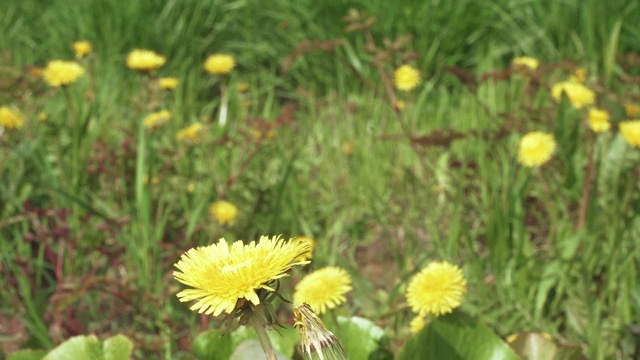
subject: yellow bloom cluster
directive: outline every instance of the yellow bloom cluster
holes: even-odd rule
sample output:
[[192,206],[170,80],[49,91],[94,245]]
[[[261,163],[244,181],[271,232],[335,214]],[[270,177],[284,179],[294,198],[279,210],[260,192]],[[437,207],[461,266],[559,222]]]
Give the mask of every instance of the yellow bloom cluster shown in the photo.
[[530,57],[522,56],[524,57],[517,57],[512,59],[512,65],[516,67],[525,67],[532,70],[536,70],[537,69],[539,65],[539,61],[537,59]]
[[619,128],[620,132],[624,139],[630,146],[635,147],[640,147],[640,120],[636,119],[632,120],[628,120],[620,123]]
[[553,135],[542,132],[530,132],[523,137],[520,141],[519,146],[518,161],[523,165],[527,167],[538,167],[550,160],[553,153],[557,147],[557,144],[553,136]]
[[166,58],[154,52],[149,50],[139,49],[135,49],[128,54],[126,60],[126,65],[131,69],[142,72],[150,72],[156,70],[164,65]]
[[201,140],[201,133],[203,129],[203,124],[197,122],[179,131],[176,137],[178,141],[181,141],[189,145],[198,144]]
[[402,91],[408,91],[412,90],[418,86],[421,82],[420,71],[409,65],[403,65],[396,69],[394,75],[394,80],[396,88]]
[[1,106],[0,109],[0,126],[7,130],[12,131],[21,129],[24,125],[24,120],[22,114],[18,111],[5,106]]
[[346,301],[345,295],[352,290],[351,283],[351,277],[344,269],[336,267],[325,267],[311,273],[302,279],[296,286],[293,298],[293,302],[297,305],[305,303],[309,304],[318,314],[322,314],[328,309],[332,309]]
[[170,77],[163,77],[158,80],[158,84],[161,89],[164,90],[171,90],[175,89],[178,85],[179,84],[179,80],[178,78]]
[[587,105],[591,105],[595,103],[595,93],[585,86],[579,83],[570,81],[558,83],[552,87],[552,97],[559,103],[562,99],[562,94],[565,93],[569,99],[571,103],[576,109],[580,109]]
[[211,217],[215,219],[220,225],[232,224],[238,215],[238,211],[237,207],[233,204],[227,201],[222,200],[218,200],[210,205],[209,210]]
[[407,300],[413,311],[422,317],[431,314],[438,316],[449,313],[461,305],[462,299],[467,289],[466,287],[467,283],[460,268],[447,262],[432,262],[428,266],[413,277],[408,286],[406,294]]
[[74,51],[75,55],[77,59],[80,59],[87,55],[87,54],[91,52],[92,48],[92,47],[91,43],[85,40],[81,40],[83,41],[78,41],[73,43],[72,47]]
[[611,126],[609,119],[610,115],[606,110],[602,110],[597,108],[593,108],[589,110],[588,118],[588,122],[590,127],[594,132],[598,133],[605,132],[609,130]]
[[212,74],[218,75],[222,75],[230,73],[236,65],[235,61],[232,55],[226,54],[213,54],[208,57],[205,62],[204,66],[206,71]]
[[146,117],[143,121],[145,127],[151,130],[159,128],[166,124],[170,120],[172,116],[171,112],[167,110],[157,112],[153,113]]
[[191,288],[179,292],[177,296],[181,302],[197,300],[190,310],[215,316],[225,313],[232,314],[238,308],[249,302],[258,306],[264,299],[264,294],[276,291],[272,283],[283,277],[287,276],[290,269],[298,265],[306,265],[309,261],[294,261],[300,256],[310,250],[307,244],[302,242],[287,241],[275,236],[271,238],[262,236],[258,242],[253,241],[246,245],[240,240],[229,245],[224,238],[217,243],[209,246],[193,248],[183,254],[179,262],[174,265],[178,270],[173,273],[175,279]]
[[53,87],[67,86],[78,80],[77,79],[85,72],[84,68],[77,63],[70,61],[54,60],[49,62],[43,72],[43,78],[49,85]]

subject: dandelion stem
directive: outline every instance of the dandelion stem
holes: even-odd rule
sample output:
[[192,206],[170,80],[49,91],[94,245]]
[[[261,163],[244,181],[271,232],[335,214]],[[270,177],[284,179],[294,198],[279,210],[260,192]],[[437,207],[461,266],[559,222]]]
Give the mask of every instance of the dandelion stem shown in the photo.
[[261,305],[253,307],[254,313],[249,319],[250,323],[256,332],[259,341],[265,353],[267,360],[277,360],[277,357],[271,343],[265,328],[266,325],[265,308]]
[[579,210],[579,214],[577,222],[575,226],[575,232],[577,232],[583,228],[585,223],[587,214],[589,199],[590,195],[596,168],[594,159],[595,153],[595,139],[593,135],[590,136],[589,147],[588,163],[585,172],[585,181],[583,189],[583,193],[580,204]]

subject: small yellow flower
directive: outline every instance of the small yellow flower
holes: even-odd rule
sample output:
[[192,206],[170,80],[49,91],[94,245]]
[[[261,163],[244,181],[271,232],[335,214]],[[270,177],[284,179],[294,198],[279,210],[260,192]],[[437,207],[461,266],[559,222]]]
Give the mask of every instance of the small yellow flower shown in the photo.
[[408,91],[412,90],[418,86],[421,82],[421,77],[419,71],[413,67],[409,65],[402,65],[395,71],[394,76],[394,81],[397,88],[402,91]]
[[555,84],[552,88],[552,97],[558,102],[560,102],[562,98],[562,93],[565,93],[568,97],[571,103],[577,110],[587,105],[591,105],[595,103],[595,93],[590,89],[579,83],[568,81]]
[[511,344],[516,341],[519,335],[518,333],[513,333],[515,334],[508,335],[505,339],[506,342],[510,344]]
[[148,50],[139,49],[135,49],[128,54],[126,58],[126,65],[131,69],[142,72],[150,72],[156,70],[164,65],[166,61],[166,58],[152,51]]
[[296,285],[293,297],[293,302],[297,305],[307,303],[319,314],[323,314],[328,309],[333,309],[346,301],[345,295],[352,290],[350,276],[344,269],[337,267],[326,267],[310,273],[306,276]]
[[569,81],[572,82],[580,84],[584,84],[587,78],[587,74],[586,69],[582,67],[578,67],[570,77]]
[[305,359],[319,359],[346,360],[348,358],[344,349],[335,335],[330,331],[327,328],[320,318],[315,314],[312,308],[309,304],[304,303],[298,306],[294,307],[294,327],[298,329],[300,333],[301,343],[300,345]]
[[425,324],[425,320],[423,316],[418,315],[413,318],[410,323],[410,328],[412,333],[417,333],[424,328]]
[[[159,184],[160,182],[159,178],[157,177],[152,177],[151,180],[151,185],[155,186]],[[143,177],[143,182],[145,185],[149,184],[149,176],[145,174]]]
[[342,150],[343,154],[347,156],[351,156],[353,154],[354,150],[354,142],[350,140],[345,140],[342,144]]
[[151,130],[158,129],[164,125],[170,120],[172,116],[171,112],[167,110],[157,112],[153,113],[146,117],[143,121],[145,127]]
[[10,131],[18,130],[22,128],[24,124],[24,120],[22,114],[18,111],[12,109],[8,107],[2,106],[0,109],[0,126]]
[[237,88],[238,92],[242,93],[246,93],[248,91],[249,87],[249,83],[245,82],[244,82],[237,84]]
[[175,279],[191,288],[179,292],[177,296],[181,302],[197,300],[189,309],[218,317],[221,313],[234,314],[249,303],[258,305],[265,301],[267,295],[277,290],[273,287],[280,278],[287,276],[291,268],[298,265],[307,265],[308,261],[297,262],[293,260],[310,250],[304,243],[287,241],[275,236],[270,239],[263,235],[259,241],[245,244],[240,240],[228,245],[225,239],[220,239],[218,243],[203,247],[193,248],[183,254],[175,266],[179,270],[172,273]]
[[640,114],[640,105],[632,103],[625,103],[624,106],[625,111],[627,118],[632,119],[636,118],[638,114],[639,116]]
[[182,142],[188,145],[193,145],[199,143],[201,140],[201,133],[203,129],[203,124],[197,122],[187,127],[180,130],[176,136],[177,140]]
[[640,120],[636,119],[632,120],[628,120],[620,123],[619,128],[620,132],[624,139],[630,146],[635,147],[640,147]]
[[205,62],[204,66],[206,71],[212,74],[220,75],[227,74],[232,71],[236,64],[234,59],[232,55],[226,54],[213,54],[208,57]]
[[406,105],[404,101],[402,100],[400,100],[395,103],[395,109],[397,109],[399,111],[403,111]]
[[74,51],[75,55],[77,59],[80,59],[87,55],[87,54],[91,52],[92,48],[91,42],[84,40],[81,41],[77,41],[73,43],[72,47]]
[[47,113],[45,112],[40,112],[38,115],[38,120],[42,122],[47,122],[49,118]]
[[175,89],[178,85],[179,84],[179,80],[178,78],[170,77],[163,77],[158,80],[159,87],[163,90],[171,90]]
[[525,67],[531,70],[535,70],[537,69],[539,65],[539,61],[537,59],[530,57],[522,56],[524,57],[516,57],[512,59],[512,65],[516,67]]
[[215,219],[220,225],[232,224],[238,215],[238,210],[236,206],[231,203],[227,201],[222,200],[218,200],[210,205],[209,210],[211,217]]
[[466,285],[467,283],[459,267],[445,262],[432,262],[428,266],[413,277],[408,286],[406,294],[407,300],[413,311],[423,317],[430,313],[438,316],[449,313],[454,309],[461,305],[462,299],[467,290]]
[[605,132],[609,130],[611,126],[609,119],[610,115],[606,110],[602,110],[597,108],[593,108],[589,110],[588,118],[588,122],[590,127],[594,132],[599,133]]
[[309,253],[305,253],[302,258],[296,259],[298,261],[302,261],[311,259],[312,257],[313,250],[315,246],[315,244],[314,240],[310,238],[305,236],[300,236],[302,237],[297,237],[293,239],[293,241],[302,242],[303,242],[309,245],[311,250]]
[[527,167],[537,167],[542,165],[551,159],[553,153],[557,147],[557,144],[553,136],[553,135],[542,132],[530,132],[523,137],[520,141],[519,146],[518,161],[523,165]]
[[50,86],[54,87],[67,86],[76,81],[85,72],[84,68],[77,63],[71,61],[53,60],[48,63],[43,73],[43,78]]

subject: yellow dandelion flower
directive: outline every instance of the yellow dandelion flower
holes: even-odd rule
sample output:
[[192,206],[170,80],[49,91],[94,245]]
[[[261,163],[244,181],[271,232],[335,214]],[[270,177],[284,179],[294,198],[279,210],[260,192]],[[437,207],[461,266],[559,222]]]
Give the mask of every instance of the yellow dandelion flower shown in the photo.
[[143,121],[145,127],[151,130],[158,129],[164,125],[170,120],[172,116],[171,112],[167,110],[157,112],[153,113],[146,117]]
[[76,81],[85,72],[84,68],[77,63],[71,61],[53,60],[48,63],[43,73],[43,78],[50,86],[54,87],[67,86]]
[[590,127],[594,132],[599,133],[605,132],[609,130],[611,126],[609,119],[610,115],[606,110],[602,110],[597,108],[593,108],[589,110],[588,118],[588,122]]
[[323,314],[327,309],[333,309],[346,301],[345,294],[352,290],[350,276],[344,269],[337,267],[326,267],[310,273],[306,276],[296,285],[293,300],[294,304],[298,304],[307,303],[319,313],[317,314]]
[[229,224],[233,224],[238,215],[238,211],[237,207],[233,204],[227,201],[222,200],[218,200],[210,205],[209,210],[210,215],[221,225]]
[[412,90],[418,86],[421,82],[420,71],[409,65],[403,65],[395,70],[394,77],[394,81],[397,88],[402,91],[408,91]]
[[625,111],[627,118],[633,119],[637,117],[637,115],[640,115],[640,105],[632,103],[625,103],[624,106]]
[[292,240],[294,241],[307,243],[310,247],[311,251],[309,253],[305,253],[301,258],[295,260],[300,261],[302,261],[311,259],[312,257],[313,250],[315,246],[315,244],[314,240],[310,238],[305,236],[300,236],[302,237],[297,237]]
[[143,177],[143,183],[146,185],[150,183],[155,186],[159,184],[160,183],[160,179],[157,177],[152,177],[150,182],[149,180],[149,176],[145,174]]
[[226,54],[213,54],[208,57],[205,62],[204,66],[206,71],[212,74],[221,75],[226,74],[232,71],[236,64],[234,59],[232,55]]
[[275,281],[286,276],[290,269],[297,265],[306,265],[309,261],[295,262],[297,257],[310,250],[304,243],[283,240],[278,235],[271,238],[262,236],[257,244],[254,240],[248,245],[239,240],[229,245],[225,239],[220,239],[218,243],[203,247],[192,248],[182,255],[180,261],[173,265],[180,271],[174,271],[173,275],[175,279],[191,288],[179,292],[177,296],[181,302],[198,301],[189,308],[194,311],[217,316],[224,312],[230,314],[248,304],[259,305],[269,293],[276,291],[273,287]]
[[424,328],[425,324],[425,320],[423,316],[418,315],[413,318],[410,323],[410,329],[413,334],[417,333]]
[[2,106],[0,109],[0,126],[10,131],[18,130],[22,128],[24,124],[24,120],[22,115],[19,111],[12,109],[8,107]]
[[532,57],[521,56],[523,57],[516,57],[512,59],[512,65],[516,67],[525,67],[531,70],[535,70],[537,69],[539,65],[539,61]]
[[570,77],[569,81],[572,82],[580,84],[584,84],[585,83],[587,78],[587,74],[586,69],[582,67],[578,67]]
[[163,77],[158,80],[158,84],[161,89],[164,90],[171,90],[175,89],[178,85],[179,83],[179,79],[174,77]]
[[347,156],[351,156],[353,154],[355,145],[354,146],[354,142],[350,140],[345,140],[342,144],[342,150],[343,154]]
[[565,93],[568,97],[571,103],[576,109],[580,109],[587,105],[591,105],[595,103],[595,93],[584,85],[574,82],[568,81],[555,84],[552,88],[552,97],[558,102],[560,102],[562,98],[562,93]]
[[640,147],[640,120],[635,119],[633,120],[628,120],[620,123],[619,128],[620,132],[624,139],[630,146],[635,147]]
[[92,46],[90,42],[85,40],[81,40],[83,41],[77,41],[72,44],[72,47],[74,51],[75,55],[77,59],[81,59],[82,58],[92,51]]
[[425,316],[430,313],[439,316],[450,312],[461,305],[462,298],[466,292],[466,281],[459,267],[446,262],[432,262],[428,266],[413,277],[408,286],[406,296],[409,304],[415,312],[421,316]]
[[126,66],[131,69],[142,72],[149,72],[154,71],[163,66],[166,62],[166,58],[150,50],[139,49],[135,49],[128,54],[126,58]]
[[45,112],[40,112],[38,115],[38,120],[42,122],[47,122],[49,118],[48,114]]
[[237,88],[238,92],[242,93],[246,93],[248,91],[249,87],[249,83],[245,82],[244,82],[237,84]]
[[335,335],[330,331],[327,328],[320,318],[315,314],[311,306],[307,303],[294,307],[294,327],[299,330],[301,339],[301,349],[306,359],[331,359],[340,360],[347,359],[346,352]]
[[518,161],[523,165],[527,167],[537,167],[542,165],[551,159],[553,153],[557,147],[557,144],[553,136],[553,135],[542,132],[530,132],[523,137],[520,141],[519,146]]
[[203,124],[197,122],[187,127],[180,130],[176,136],[177,140],[189,145],[198,144],[201,140],[201,133],[203,129]]

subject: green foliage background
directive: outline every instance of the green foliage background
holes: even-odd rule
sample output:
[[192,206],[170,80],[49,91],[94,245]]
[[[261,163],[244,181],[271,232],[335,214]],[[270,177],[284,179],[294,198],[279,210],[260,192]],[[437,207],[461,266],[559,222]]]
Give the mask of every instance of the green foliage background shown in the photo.
[[[284,1],[119,0],[43,1],[0,1],[0,105],[18,105],[32,122],[24,137],[0,142],[0,270],[11,286],[0,289],[0,313],[21,315],[30,338],[25,346],[50,348],[61,339],[51,338],[49,314],[82,304],[84,330],[107,333],[136,332],[137,356],[189,357],[189,349],[180,339],[194,337],[193,329],[202,330],[200,320],[173,297],[179,288],[171,276],[171,266],[188,247],[226,239],[254,239],[263,234],[310,235],[318,242],[313,266],[341,265],[354,276],[354,293],[344,313],[372,318],[400,343],[407,339],[407,324],[412,315],[403,305],[406,280],[429,261],[442,259],[461,264],[471,285],[463,307],[501,335],[527,330],[550,333],[558,343],[581,345],[589,359],[628,358],[637,353],[638,335],[633,329],[640,317],[639,248],[638,149],[629,149],[615,131],[594,141],[598,169],[585,228],[574,232],[576,212],[584,187],[590,132],[578,125],[581,115],[565,103],[555,107],[543,87],[528,97],[539,113],[527,113],[517,106],[525,91],[522,82],[485,82],[473,90],[442,69],[452,66],[477,74],[506,67],[514,56],[529,55],[551,64],[567,59],[586,68],[604,106],[612,112],[614,123],[624,119],[623,101],[640,98],[637,84],[619,79],[639,74],[619,66],[622,55],[640,50],[640,5],[636,0],[604,1],[593,0],[405,1]],[[241,131],[247,118],[277,119],[286,105],[297,104],[295,127],[285,128],[255,156],[227,197],[241,209],[241,219],[230,229],[211,223],[205,207],[219,195],[215,185],[229,180],[252,149],[250,144],[196,147],[173,163],[182,149],[172,141],[175,131],[212,113],[218,108],[217,83],[201,69],[206,55],[222,51],[234,54],[239,65],[229,79],[230,86],[249,82],[252,108],[243,113],[240,95],[231,95],[229,129],[211,126],[210,141]],[[445,147],[425,146],[417,154],[405,139],[393,109],[383,101],[380,78],[362,51],[363,34],[344,34],[342,18],[349,8],[365,9],[378,18],[374,38],[414,35],[410,47],[421,56],[415,65],[424,73],[424,86],[406,97],[405,120],[416,137],[442,128],[468,134],[499,129],[505,112],[521,119],[520,127],[496,142],[469,135]],[[165,104],[175,115],[163,138],[145,134],[139,122],[149,111],[140,97],[141,79],[124,66],[124,57],[133,48],[149,48],[167,56],[168,62],[157,75],[181,77],[181,85]],[[94,45],[91,73],[96,92],[86,94],[87,80],[70,89],[84,127],[64,128],[67,101],[41,84],[22,82],[27,66],[44,66],[50,59],[72,59],[71,42],[85,38]],[[71,211],[65,223],[77,253],[60,266],[73,291],[64,292],[44,249],[22,240],[38,230],[23,202],[39,208]],[[516,143],[523,131],[544,130],[555,134],[561,149],[553,163],[537,172],[518,168],[515,158]],[[378,94],[363,85],[346,65],[330,54],[314,53],[299,57],[287,73],[280,71],[282,62],[302,40],[325,40],[348,39],[335,53],[378,88]],[[131,151],[111,166],[111,178],[83,177],[98,143],[115,153]],[[125,316],[114,316],[107,327],[100,318],[106,292],[134,300]],[[144,185],[143,178],[166,174],[157,189]],[[77,153],[84,162],[72,162],[71,144],[77,135],[81,140]],[[37,126],[37,112],[49,112],[52,126]],[[345,156],[341,147],[346,140],[356,145],[352,156]],[[77,285],[87,272],[96,275],[86,289]],[[104,254],[118,254],[116,268]],[[185,192],[187,183],[195,183],[195,195]],[[100,229],[112,224],[115,235]],[[160,170],[171,163],[168,174]]]

